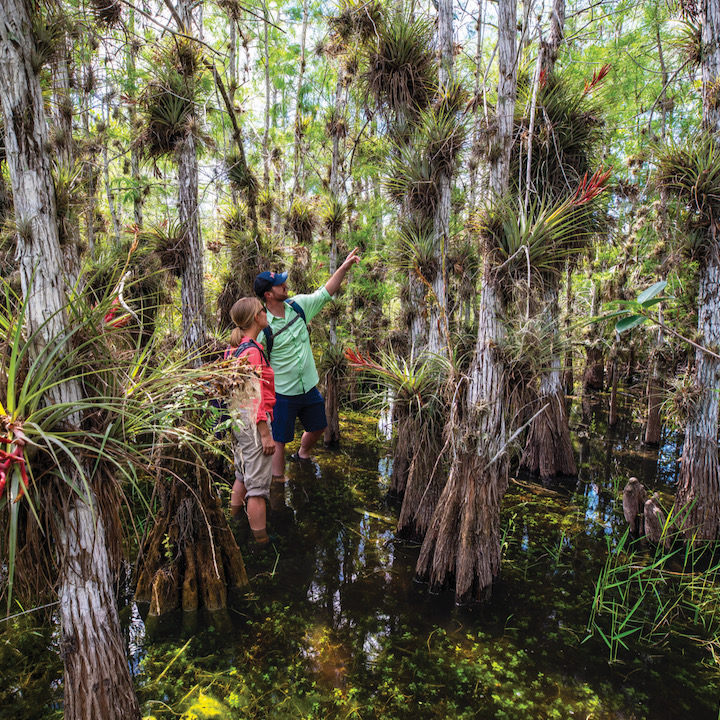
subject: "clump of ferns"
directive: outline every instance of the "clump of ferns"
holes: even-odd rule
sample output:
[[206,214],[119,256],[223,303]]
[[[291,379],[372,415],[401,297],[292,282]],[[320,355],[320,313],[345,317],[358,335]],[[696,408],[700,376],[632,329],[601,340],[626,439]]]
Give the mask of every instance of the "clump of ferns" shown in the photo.
[[197,132],[197,121],[195,117],[195,110],[201,89],[202,71],[201,55],[192,41],[182,38],[177,39],[160,51],[153,60],[158,70],[155,80],[150,83],[140,98],[140,111],[145,120],[145,127],[138,140],[138,144],[150,157],[157,158],[173,153],[189,132],[193,131]]
[[308,246],[312,244],[314,231],[316,227],[317,221],[315,214],[310,204],[299,198],[294,198],[287,217],[287,227],[298,245]]
[[91,0],[91,3],[97,23],[107,27],[111,27],[119,23],[122,17],[122,6],[120,0]]
[[363,58],[364,71],[360,78],[368,106],[377,107],[389,118],[415,116],[429,105],[435,93],[437,85],[437,67],[434,44],[434,28],[432,23],[401,12],[379,26],[376,41],[367,44]]
[[440,270],[440,258],[437,251],[432,220],[413,217],[402,221],[399,229],[396,248],[393,259],[393,264],[405,275],[411,274],[425,284],[430,286]]
[[347,218],[347,205],[332,194],[327,200],[322,212],[322,221],[332,237],[337,237],[341,231]]
[[328,17],[327,21],[332,33],[347,44],[353,39],[365,42],[378,34],[378,28],[383,24],[383,8],[380,2],[373,0],[369,2],[355,2],[351,0],[343,0],[339,5],[339,12],[335,15]]
[[[593,90],[601,84],[610,68],[604,65],[593,77],[592,81],[582,86],[573,78],[555,73],[543,79],[537,94],[532,147],[531,186],[555,198],[569,195],[583,176],[590,173],[601,141],[604,124],[601,100]],[[518,96],[516,105],[515,132],[523,141],[513,145],[510,174],[512,183],[520,178],[525,182],[533,88],[528,75],[524,73],[518,81]]]

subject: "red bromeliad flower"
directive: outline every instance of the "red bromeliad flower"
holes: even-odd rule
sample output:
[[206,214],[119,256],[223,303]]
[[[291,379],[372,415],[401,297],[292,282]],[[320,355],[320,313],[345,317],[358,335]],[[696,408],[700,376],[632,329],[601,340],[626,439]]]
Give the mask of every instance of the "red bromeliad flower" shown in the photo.
[[604,192],[606,183],[612,171],[609,169],[606,171],[598,170],[588,179],[587,172],[584,176],[577,190],[573,199],[573,204],[578,206],[590,202]]
[[594,72],[592,77],[591,82],[585,81],[584,88],[584,93],[587,94],[603,81],[608,74],[611,68],[611,64],[605,64],[598,70]]
[[357,371],[370,370],[383,373],[386,372],[383,367],[372,361],[368,358],[364,358],[358,351],[350,348],[345,349],[345,356],[353,369]]
[[545,87],[547,79],[547,70],[543,68],[540,72],[538,80],[540,88],[544,88]]
[[11,423],[7,429],[13,433],[15,437],[6,437],[0,438],[0,444],[14,444],[14,449],[10,451],[0,449],[0,498],[2,497],[8,480],[12,475],[15,466],[18,467],[22,481],[15,502],[19,501],[29,485],[29,480],[23,451],[27,438],[19,427]]

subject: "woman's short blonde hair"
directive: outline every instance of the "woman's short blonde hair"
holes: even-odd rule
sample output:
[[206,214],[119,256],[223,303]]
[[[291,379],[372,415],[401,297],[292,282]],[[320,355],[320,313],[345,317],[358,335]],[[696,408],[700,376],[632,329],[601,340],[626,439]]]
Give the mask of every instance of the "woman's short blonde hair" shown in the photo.
[[234,303],[230,312],[230,316],[236,327],[232,332],[231,337],[231,344],[235,346],[239,345],[244,333],[252,324],[258,312],[263,309],[263,305],[257,297],[243,297]]

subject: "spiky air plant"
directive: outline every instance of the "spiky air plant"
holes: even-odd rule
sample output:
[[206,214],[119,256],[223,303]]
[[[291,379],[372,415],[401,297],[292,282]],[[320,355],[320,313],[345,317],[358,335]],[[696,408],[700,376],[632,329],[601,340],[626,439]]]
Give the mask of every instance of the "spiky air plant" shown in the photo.
[[62,165],[56,165],[53,169],[53,177],[55,192],[60,245],[65,244],[73,239],[73,225],[77,223],[80,209],[83,203],[84,182],[83,169],[79,163],[69,168]]
[[365,42],[378,34],[378,28],[383,24],[383,8],[381,3],[374,0],[367,2],[356,2],[352,0],[343,0],[339,5],[339,12],[328,17],[328,23],[331,33],[344,43],[347,44],[354,39]]
[[199,92],[202,67],[200,55],[196,45],[187,39],[179,38],[158,52],[155,58],[157,75],[140,97],[140,111],[145,120],[145,127],[137,142],[150,157],[157,158],[173,153],[189,131],[194,128],[194,112]]
[[399,229],[398,240],[392,263],[404,273],[409,273],[429,287],[440,270],[439,261],[435,252],[432,220],[411,218],[402,222]]
[[701,65],[702,59],[702,48],[701,29],[699,25],[689,21],[686,21],[673,43],[673,44],[691,68],[696,69]]
[[443,486],[444,468],[442,462],[443,428],[450,401],[448,395],[451,385],[448,381],[452,374],[452,365],[446,358],[437,355],[423,354],[409,360],[393,352],[381,353],[377,362],[352,350],[346,352],[351,368],[369,375],[376,383],[379,390],[372,393],[371,399],[378,403],[389,403],[393,421],[393,465],[390,494],[403,499],[397,531],[408,537],[421,537],[425,531]]
[[369,105],[380,108],[389,118],[415,117],[430,104],[437,85],[437,67],[434,50],[434,29],[432,23],[422,19],[414,19],[409,14],[399,13],[378,28],[377,42],[367,44],[363,63],[366,69],[360,77]]
[[65,15],[51,15],[44,17],[39,12],[33,19],[32,33],[34,41],[34,48],[31,59],[32,68],[37,72],[48,63],[56,58],[61,46],[65,41],[65,37],[68,27]]
[[122,301],[133,310],[139,325],[138,329],[143,345],[150,341],[155,329],[155,320],[159,311],[172,301],[172,287],[174,283],[169,272],[163,266],[159,255],[156,251],[156,235],[150,241],[140,242],[140,235],[137,244],[124,242],[104,248],[102,254],[94,260],[84,277],[84,283],[95,304],[103,302],[105,297],[117,294],[125,273],[130,272],[128,279],[122,283],[123,293]]
[[386,191],[393,201],[409,213],[418,215],[423,218],[432,218],[439,199],[436,178],[432,164],[421,148],[403,143],[401,146],[396,146],[396,150],[391,157],[389,162],[388,175],[384,183]]
[[[682,202],[681,212],[685,227],[689,230],[708,230],[720,217],[720,144],[715,136],[708,134],[688,138],[684,143],[670,142],[660,149],[656,158],[656,176],[659,187]],[[693,256],[703,252],[703,248],[707,246],[707,233],[692,233],[686,246]]]
[[166,223],[144,229],[138,236],[138,241],[141,246],[153,250],[160,262],[161,267],[176,277],[180,277],[183,272],[187,258],[186,237],[181,225],[176,222],[171,224]]
[[[128,488],[144,499],[142,484],[156,467],[155,454],[184,444],[210,452],[205,433],[186,419],[197,410],[198,393],[213,373],[188,369],[181,354],[176,361],[163,352],[161,368],[151,362],[153,349],[121,348],[115,337],[123,332],[102,321],[113,300],[109,292],[96,304],[94,295],[80,292],[65,309],[69,322],[67,332],[45,347],[33,361],[29,356],[31,339],[24,335],[25,304],[21,298],[0,305],[2,380],[0,388],[0,417],[3,461],[0,476],[0,551],[7,574],[3,592],[8,605],[16,595],[27,602],[57,586],[58,566],[66,559],[58,552],[62,545],[51,540],[62,534],[73,495],[80,495],[103,520],[113,573],[117,577],[122,546],[121,512]],[[84,392],[80,401],[64,402],[56,397],[57,385],[70,379],[80,382]]]
[[336,236],[341,230],[346,220],[347,212],[347,205],[335,197],[332,196],[327,199],[322,215],[323,223],[330,233]]
[[91,0],[91,3],[97,23],[108,27],[112,27],[120,22],[122,17],[122,5],[120,0]]
[[[552,200],[572,194],[583,176],[591,174],[598,144],[601,139],[604,122],[601,102],[593,91],[607,74],[606,69],[601,77],[597,77],[582,87],[574,79],[555,73],[541,80],[537,100],[530,175],[531,190]],[[519,79],[515,121],[516,134],[527,139],[530,123],[529,110],[533,88],[529,77]],[[510,174],[511,183],[525,182],[527,171],[527,141],[513,145]]]
[[259,205],[260,212],[259,213],[260,217],[268,223],[270,223],[275,205],[275,199],[272,191],[270,188],[264,187],[259,191],[257,200]]
[[239,208],[229,213],[223,220],[223,239],[230,252],[230,264],[229,271],[222,281],[223,288],[217,299],[218,325],[221,331],[231,328],[230,311],[233,304],[241,297],[253,294],[253,283],[257,274],[265,270],[281,268],[285,261],[281,246],[278,239],[261,233],[254,237],[249,229],[244,212]]
[[233,187],[244,192],[256,194],[258,187],[258,182],[254,175],[249,169],[239,154],[231,154],[226,157],[225,164],[228,179]]
[[346,137],[348,130],[347,119],[341,114],[337,112],[336,108],[332,108],[326,113],[325,126],[327,133],[330,137],[336,137],[341,139]]
[[299,245],[308,246],[312,244],[313,240],[313,235],[317,222],[315,215],[311,206],[306,202],[300,199],[295,198],[290,208],[287,219],[287,226],[295,240]]

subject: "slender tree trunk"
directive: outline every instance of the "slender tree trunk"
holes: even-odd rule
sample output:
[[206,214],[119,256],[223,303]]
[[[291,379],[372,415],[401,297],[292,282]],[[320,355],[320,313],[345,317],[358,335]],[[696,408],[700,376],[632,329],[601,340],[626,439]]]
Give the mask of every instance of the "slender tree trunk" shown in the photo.
[[417,565],[418,576],[428,579],[432,588],[438,591],[454,578],[456,599],[460,602],[481,599],[499,572],[501,560],[500,531],[500,506],[508,481],[507,435],[504,416],[503,375],[504,369],[496,350],[504,336],[504,327],[500,319],[501,307],[497,289],[490,280],[492,269],[486,266],[481,291],[480,324],[475,361],[471,370],[465,402],[469,422],[462,430],[462,441],[455,450],[452,467],[423,543]]
[[720,105],[717,101],[717,84],[720,77],[720,0],[701,0],[701,36],[703,52],[702,57],[702,86],[703,108],[703,125],[708,132],[716,133],[720,132]]
[[608,428],[614,427],[617,423],[618,417],[617,402],[617,398],[619,379],[619,338],[616,332],[611,352],[611,357],[609,377],[610,395],[608,418]]
[[205,320],[205,297],[203,271],[204,263],[198,213],[198,169],[195,139],[189,132],[176,151],[178,170],[179,198],[179,219],[185,235],[185,252],[184,268],[181,278],[181,301],[183,344],[185,349],[193,356],[195,363],[200,364],[199,353],[208,341]]
[[[14,198],[22,288],[26,299],[28,336],[33,337],[31,352],[33,359],[65,331],[65,290],[58,233],[54,190],[47,151],[48,137],[41,86],[33,61],[35,54],[29,5],[21,0],[5,0],[0,6],[0,98],[5,124],[5,144]],[[64,519],[58,547],[63,555],[60,559],[59,588],[61,602],[62,646],[65,669],[65,717],[69,720],[85,720],[96,717],[112,720],[141,718],[123,647],[115,601],[110,589],[110,562],[101,515],[75,495]],[[80,402],[82,395],[79,383],[68,381],[56,387],[54,401]]]
[[[112,222],[114,240],[117,244],[120,239],[120,223],[115,202],[115,196],[110,181],[110,174],[108,148],[108,137],[107,130],[110,120],[110,94],[106,85],[106,99],[102,106],[103,110],[103,119],[106,129],[102,136],[102,148],[103,174],[106,196]],[[106,73],[106,82],[108,82]]]
[[[685,439],[681,461],[675,512],[683,515],[683,527],[688,537],[714,541],[720,538],[720,465],[718,461],[718,429],[720,398],[717,390],[720,385],[720,361],[699,349],[696,354],[695,371],[695,388],[698,395],[693,413],[686,426]],[[698,295],[699,316],[698,321],[698,333],[701,344],[715,350],[720,346],[720,251],[715,238],[706,264],[702,270]],[[711,229],[712,236],[717,232],[717,225]]]
[[[429,308],[428,348],[431,353],[449,355],[449,327],[446,270],[446,259],[449,242],[451,202],[451,190],[452,178],[450,173],[442,172],[438,180],[438,203],[433,219],[433,237],[434,251],[438,269],[432,281],[432,299]],[[452,0],[438,0],[437,32],[439,59],[439,70],[438,75],[441,92],[447,93],[451,85],[453,76],[453,9]]]
[[[130,148],[131,158],[131,174],[133,186],[133,205],[135,226],[139,229],[143,229],[143,204],[142,181],[140,171],[140,152],[135,142],[131,144]],[[126,58],[130,97],[134,100],[137,96],[137,92],[135,56],[136,50],[134,43],[128,43]],[[136,103],[131,101],[129,115],[130,126],[133,132],[137,126],[137,116]],[[135,31],[135,12],[133,8],[128,8],[128,31],[131,36]]]
[[[645,434],[645,444],[651,446],[660,446],[662,425],[661,412],[664,385],[663,380],[664,374],[662,350],[664,342],[664,333],[660,325],[655,331],[655,339],[651,356],[647,387],[648,411],[648,417]],[[659,314],[662,320],[662,309]]]
[[[333,110],[332,150],[329,187],[331,204],[338,205],[345,202],[345,184],[342,175],[342,163],[344,151],[346,96],[344,66],[341,62],[338,72],[334,109]],[[327,425],[324,435],[325,445],[337,444],[340,440],[339,409],[339,378],[337,372],[333,367],[325,374],[326,409]],[[341,229],[336,222],[330,228],[329,272],[331,276],[337,269],[338,257],[338,237]],[[331,317],[329,324],[329,343],[332,349],[338,348],[336,317]]]
[[63,554],[59,595],[63,654],[65,663],[64,714],[65,719],[118,718],[140,718],[139,706],[130,677],[115,598],[114,585],[109,566],[105,531],[96,499],[92,507],[76,497],[72,502],[59,539]]
[[[204,257],[199,218],[198,195],[198,164],[196,139],[190,129],[175,150],[178,169],[178,215],[184,237],[185,254],[181,279],[181,302],[183,347],[191,355],[191,360],[196,366],[201,363],[200,352],[207,342],[207,333],[205,316]],[[192,10],[193,6],[190,0],[183,0],[177,4],[177,10],[184,25],[181,29],[190,35],[193,31]]]
[[566,266],[566,296],[564,322],[564,328],[568,341],[565,354],[565,364],[563,378],[563,383],[566,395],[572,395],[574,390],[573,351],[573,346],[569,339],[572,335],[571,331],[572,321],[573,302],[572,279],[572,266],[569,261]]
[[294,130],[293,182],[290,200],[291,205],[294,198],[300,191],[302,174],[303,143],[304,133],[302,125],[303,121],[302,104],[303,87],[306,67],[306,42],[309,12],[309,0],[303,0],[303,14],[300,39],[300,61],[296,87],[296,100]]

